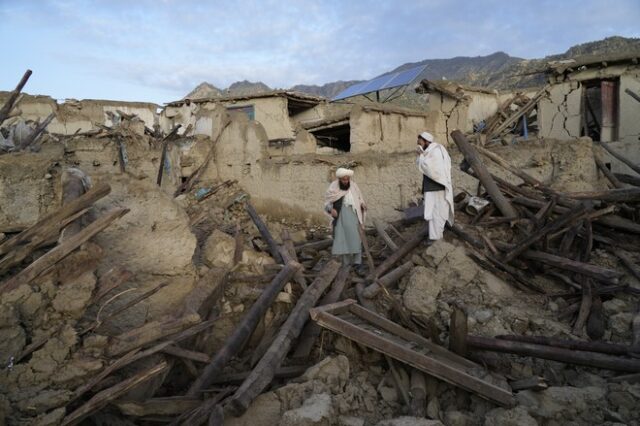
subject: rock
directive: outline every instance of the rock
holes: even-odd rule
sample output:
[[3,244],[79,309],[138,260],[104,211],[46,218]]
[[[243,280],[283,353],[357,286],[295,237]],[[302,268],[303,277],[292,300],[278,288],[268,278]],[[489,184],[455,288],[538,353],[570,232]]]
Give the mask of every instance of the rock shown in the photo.
[[482,309],[474,312],[473,315],[478,322],[482,324],[484,324],[490,320],[494,315],[493,311],[488,309]]
[[19,410],[25,413],[29,413],[31,415],[36,415],[41,414],[53,408],[57,408],[66,403],[71,399],[73,392],[69,390],[45,390],[38,393],[35,397],[23,400],[17,403],[16,405]]
[[468,415],[459,411],[447,411],[445,414],[444,423],[448,426],[465,426],[474,424],[473,419]]
[[338,419],[338,426],[364,426],[365,422],[364,419],[358,417],[346,416],[339,416]]
[[530,416],[525,408],[521,407],[517,407],[512,409],[498,408],[492,410],[487,413],[485,417],[484,426],[492,426],[496,425],[505,426],[537,426],[538,422],[534,418]]
[[348,382],[350,373],[350,367],[348,358],[342,354],[335,357],[328,357],[308,369],[303,375],[298,378],[299,382],[315,380],[319,380],[328,385],[332,393],[337,394],[342,392]]
[[407,309],[414,314],[428,318],[434,315],[436,311],[436,299],[441,290],[442,284],[439,280],[436,280],[433,270],[421,266],[417,266],[411,270],[407,285],[403,295],[403,302]]
[[598,408],[604,406],[606,390],[595,386],[580,388],[566,386],[564,387],[551,387],[543,391],[535,392],[527,390],[516,393],[517,400],[528,410],[529,414],[537,418],[550,419],[557,419],[562,418],[574,420],[580,418],[597,423],[602,414],[598,412]]
[[430,420],[423,418],[406,416],[402,416],[393,419],[383,420],[377,423],[376,426],[444,426],[443,423],[437,420]]
[[268,392],[258,396],[251,404],[243,415],[239,417],[233,417],[225,416],[224,423],[225,426],[270,426],[280,424],[281,414],[281,404],[280,400],[276,394],[272,392]]
[[426,414],[428,418],[433,419],[439,419],[440,417],[440,406],[439,401],[437,397],[432,397],[429,401],[427,405]]
[[224,268],[232,266],[235,248],[235,239],[231,236],[219,230],[215,229],[207,239],[203,250],[204,260],[209,267],[214,268],[212,267]]
[[602,303],[604,313],[608,316],[623,312],[627,312],[632,311],[632,307],[630,303],[624,300],[617,298],[613,298],[613,299],[606,301]]
[[22,351],[26,343],[26,334],[23,328],[18,325],[12,327],[0,328],[0,367],[4,368],[10,363],[12,358],[16,360]]
[[287,411],[283,415],[279,425],[284,426],[330,426],[332,423],[332,419],[334,412],[331,401],[331,396],[327,393],[322,393],[312,396],[304,401],[303,405],[299,408]]
[[397,402],[398,398],[398,394],[395,388],[394,387],[382,386],[378,390],[383,400],[388,403],[393,403]]
[[631,329],[631,324],[633,320],[633,314],[629,312],[623,312],[609,316],[609,328],[613,334],[619,337],[626,337],[630,335]]

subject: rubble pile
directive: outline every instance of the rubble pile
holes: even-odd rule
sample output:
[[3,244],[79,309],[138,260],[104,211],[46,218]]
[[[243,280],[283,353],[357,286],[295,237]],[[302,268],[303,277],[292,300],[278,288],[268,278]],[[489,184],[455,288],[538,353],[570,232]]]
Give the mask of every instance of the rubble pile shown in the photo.
[[[363,231],[366,267],[356,271],[332,259],[330,230],[324,226],[295,222],[257,213],[250,197],[235,180],[212,179],[205,172],[217,141],[205,138],[198,141],[207,148],[186,179],[176,172],[179,148],[190,133],[146,128],[133,114],[112,113],[112,125],[69,136],[47,134],[46,124],[25,123],[15,116],[6,122],[11,106],[0,109],[1,182],[0,237],[0,420],[9,425],[133,424],[236,425],[492,425],[637,424],[640,417],[639,214],[640,190],[601,166],[600,147],[593,144],[595,163],[612,188],[579,189],[571,167],[559,171],[553,184],[543,183],[481,143],[472,144],[457,130],[451,135],[465,160],[460,168],[479,182],[477,195],[462,193],[456,197],[456,222],[438,242],[429,241],[419,205],[406,210],[404,219],[388,223],[377,218]],[[489,133],[499,137],[510,125],[498,119]],[[489,162],[502,168],[511,178],[498,177],[486,168]],[[529,98],[517,98],[512,102],[530,114]],[[43,127],[27,144],[22,136]]]

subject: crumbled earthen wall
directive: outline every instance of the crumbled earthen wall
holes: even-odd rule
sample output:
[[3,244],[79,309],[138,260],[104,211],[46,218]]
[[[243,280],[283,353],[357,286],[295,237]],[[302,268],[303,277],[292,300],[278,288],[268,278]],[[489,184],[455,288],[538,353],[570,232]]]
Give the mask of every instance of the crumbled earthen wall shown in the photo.
[[548,91],[549,95],[541,99],[539,103],[538,119],[539,127],[539,136],[545,138],[568,139],[580,136],[581,126],[581,99],[583,87],[580,82],[567,82],[565,83],[552,85]]
[[[114,124],[106,113],[107,111],[115,113],[121,111],[126,114],[134,114],[148,127],[152,129],[158,122],[158,105],[150,103],[101,100],[68,100],[63,103],[58,103],[49,96],[35,96],[23,94],[12,111],[13,118],[19,116],[25,120],[41,121],[54,111],[56,116],[46,129],[51,133],[69,135],[78,132],[84,132],[96,129],[98,124],[109,126]],[[10,92],[0,92],[0,104],[4,104]]]

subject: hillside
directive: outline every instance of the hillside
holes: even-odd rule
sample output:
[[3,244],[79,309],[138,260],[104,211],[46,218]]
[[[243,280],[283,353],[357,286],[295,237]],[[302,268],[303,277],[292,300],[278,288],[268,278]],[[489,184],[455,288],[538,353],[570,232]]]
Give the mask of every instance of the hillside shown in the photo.
[[[464,84],[499,89],[512,89],[538,86],[544,83],[544,74],[535,72],[542,70],[547,62],[573,58],[585,55],[620,53],[628,51],[640,51],[640,39],[614,36],[602,40],[589,42],[573,46],[563,53],[548,56],[544,58],[529,60],[511,56],[504,52],[496,52],[487,56],[465,57],[457,57],[446,59],[426,59],[421,61],[402,64],[383,74],[399,71],[420,65],[428,65],[419,79],[444,79],[457,81]],[[252,94],[270,90],[268,86],[261,82],[252,83],[246,80],[234,83],[226,89],[221,90],[204,81],[186,96],[192,98],[199,97]],[[361,81],[360,80],[330,82],[323,85],[294,85],[290,89],[310,94],[330,98],[346,88]]]

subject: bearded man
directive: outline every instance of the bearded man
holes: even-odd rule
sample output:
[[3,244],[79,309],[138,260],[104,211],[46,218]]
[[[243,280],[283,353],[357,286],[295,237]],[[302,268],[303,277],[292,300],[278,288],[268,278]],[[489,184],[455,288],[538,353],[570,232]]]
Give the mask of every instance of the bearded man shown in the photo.
[[356,183],[352,178],[355,171],[344,168],[338,168],[336,172],[336,179],[330,185],[325,194],[325,212],[331,217],[333,233],[332,255],[340,257],[344,265],[354,264],[361,265],[362,261],[362,244],[359,227],[364,226],[366,207],[361,191]]

